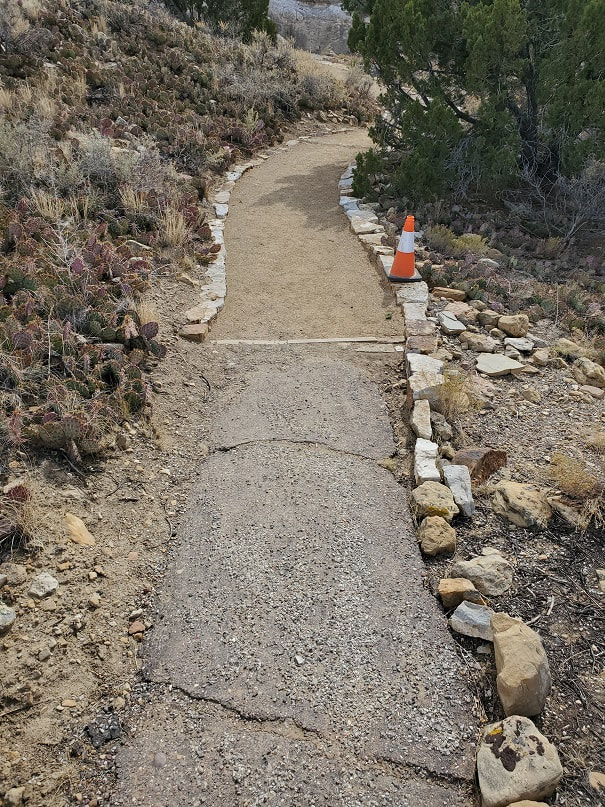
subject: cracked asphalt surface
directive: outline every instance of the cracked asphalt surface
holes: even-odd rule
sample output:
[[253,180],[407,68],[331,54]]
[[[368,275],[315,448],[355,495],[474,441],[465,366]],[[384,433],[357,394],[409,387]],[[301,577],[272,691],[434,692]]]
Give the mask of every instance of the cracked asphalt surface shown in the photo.
[[[206,344],[207,366],[224,372],[226,381],[215,388],[207,411],[210,453],[201,463],[186,519],[156,603],[155,625],[144,645],[144,675],[150,686],[150,700],[134,724],[118,760],[118,786],[112,802],[117,805],[301,805],[464,807],[472,804],[473,750],[475,730],[471,696],[442,612],[424,585],[424,571],[408,509],[407,492],[379,462],[398,451],[377,381],[386,364],[400,361],[400,353],[365,354],[354,346],[228,346]],[[351,298],[368,286],[365,316],[377,336],[393,336],[393,321],[386,320],[379,280],[337,209],[325,211],[325,233],[339,227],[339,237],[354,257],[347,266]],[[325,145],[299,146],[297,170],[308,168],[307,204],[315,209],[328,181],[335,197],[337,177],[354,153],[355,141],[336,148],[328,137]],[[220,338],[297,335],[306,329],[303,306],[276,292],[261,301],[270,309],[264,334],[254,334],[226,311],[220,325]],[[234,193],[246,202],[250,193],[267,197],[291,171],[292,152],[283,152],[242,180]],[[256,199],[254,237],[281,239],[284,255],[297,235],[285,227],[275,231],[272,207]],[[255,266],[237,249],[229,252],[228,281],[235,297],[254,281]],[[338,310],[342,287],[334,299],[323,302],[350,335],[359,335],[349,308]],[[315,294],[313,258],[309,257],[308,299]],[[237,205],[230,216],[231,229],[240,225]],[[326,163],[321,174],[314,171],[318,158]],[[262,315],[249,310],[252,324]]]

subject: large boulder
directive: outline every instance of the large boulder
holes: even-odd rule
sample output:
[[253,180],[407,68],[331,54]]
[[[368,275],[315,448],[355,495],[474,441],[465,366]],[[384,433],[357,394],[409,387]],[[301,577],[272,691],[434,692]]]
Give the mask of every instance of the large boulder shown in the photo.
[[412,495],[413,505],[419,517],[432,516],[440,516],[449,522],[453,517],[459,513],[459,509],[455,503],[451,492],[449,488],[437,482],[431,482],[430,481],[422,484],[412,491]]
[[566,338],[559,338],[553,346],[554,352],[568,359],[577,359],[583,357],[591,357],[594,355],[594,351],[578,344]]
[[530,324],[528,316],[525,314],[517,314],[513,315],[501,316],[498,320],[497,327],[507,335],[513,337],[525,337],[529,330]]
[[493,505],[495,512],[506,517],[510,521],[518,526],[528,528],[537,527],[542,529],[546,527],[552,515],[552,512],[544,492],[528,484],[519,483],[507,480],[503,480],[496,485],[493,501]]
[[512,565],[496,550],[484,550],[484,554],[480,556],[467,561],[459,561],[455,563],[450,571],[451,577],[462,577],[472,581],[480,592],[488,596],[498,596],[506,592],[512,584],[513,574]]
[[555,790],[562,776],[563,770],[556,749],[545,736],[540,733],[532,721],[522,716],[513,716],[485,727],[477,754],[477,770],[483,807],[507,807],[513,803],[524,799],[533,800],[548,798]]
[[576,360],[572,368],[572,374],[578,383],[595,387],[601,389],[605,389],[605,369],[595,362],[585,357]]
[[445,519],[439,516],[429,516],[422,521],[418,530],[417,537],[423,553],[429,556],[435,556],[439,554],[456,552],[456,533],[455,529],[451,527]]
[[279,33],[287,38],[293,38],[298,48],[316,53],[325,53],[329,51],[336,53],[348,53],[347,40],[351,19],[335,0],[317,0],[313,2],[305,2],[305,0],[270,0],[269,15],[276,24]]
[[494,647],[497,675],[497,686],[499,697],[506,715],[522,715],[531,717],[540,713],[550,692],[552,684],[547,657],[539,635],[521,621],[513,618],[504,613],[497,613],[492,617],[491,625],[494,636]]

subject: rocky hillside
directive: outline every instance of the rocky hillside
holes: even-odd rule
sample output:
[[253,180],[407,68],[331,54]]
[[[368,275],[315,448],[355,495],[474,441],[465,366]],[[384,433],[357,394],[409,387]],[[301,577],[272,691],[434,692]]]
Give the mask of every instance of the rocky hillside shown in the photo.
[[293,38],[297,47],[316,53],[325,53],[331,51],[338,54],[348,52],[347,39],[351,21],[350,16],[343,11],[339,3],[335,3],[330,0],[270,0],[270,16],[275,22],[280,33],[285,37]]

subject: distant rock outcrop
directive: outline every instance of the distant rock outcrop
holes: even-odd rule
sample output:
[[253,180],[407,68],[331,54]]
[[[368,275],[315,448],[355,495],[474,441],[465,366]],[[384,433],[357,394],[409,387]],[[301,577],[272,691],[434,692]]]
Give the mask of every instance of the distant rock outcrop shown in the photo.
[[348,53],[347,38],[351,22],[350,16],[343,11],[339,4],[330,0],[270,0],[269,12],[281,35],[294,39],[297,47],[316,53],[325,53],[329,51],[336,53]]

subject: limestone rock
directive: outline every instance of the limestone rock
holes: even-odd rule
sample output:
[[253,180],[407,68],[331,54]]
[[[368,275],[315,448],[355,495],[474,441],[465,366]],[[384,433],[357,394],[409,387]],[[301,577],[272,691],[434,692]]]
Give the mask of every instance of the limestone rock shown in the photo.
[[490,309],[486,309],[478,313],[477,317],[480,324],[484,325],[486,327],[491,328],[496,327],[501,316],[501,314],[497,312]]
[[504,339],[505,346],[511,347],[521,353],[531,353],[534,349],[534,343],[528,338],[519,337],[519,338],[512,337],[508,337]]
[[[444,378],[442,374],[428,371],[419,371],[408,377],[408,390],[413,401],[426,400],[433,404],[439,400],[440,390],[444,382]],[[415,354],[408,354],[408,356]]]
[[502,331],[496,327],[489,329],[489,331],[490,335],[495,339],[499,341],[502,341],[505,337],[506,339],[506,334]]
[[429,516],[440,516],[449,522],[453,517],[459,513],[459,509],[455,503],[451,492],[449,488],[437,482],[428,481],[424,483],[412,491],[412,497],[414,506],[417,512],[420,517]]
[[42,572],[35,577],[29,590],[29,594],[37,599],[42,599],[51,595],[57,591],[58,587],[58,583],[57,579],[47,572]]
[[398,305],[404,305],[410,303],[422,304],[426,310],[429,298],[428,285],[424,282],[413,282],[415,283],[401,284],[396,290],[396,300]]
[[436,464],[438,452],[438,444],[422,438],[417,438],[414,450],[414,472],[417,485],[429,481],[440,482],[441,476]]
[[552,511],[547,501],[545,493],[527,484],[519,483],[507,480],[503,480],[496,485],[493,503],[495,512],[506,517],[510,521],[519,526],[528,528],[533,527],[545,528],[552,515]]
[[466,636],[483,639],[487,641],[492,641],[493,635],[491,624],[491,618],[494,614],[493,610],[483,605],[477,604],[473,602],[463,601],[456,609],[451,617],[448,621],[451,628],[456,632]]
[[436,332],[436,325],[434,322],[424,319],[418,319],[405,322],[405,326],[406,336],[434,336]]
[[481,353],[477,360],[476,367],[477,371],[485,374],[490,377],[497,377],[506,375],[515,370],[519,370],[523,368],[523,364],[512,358],[499,354]]
[[505,451],[494,449],[487,447],[472,447],[459,450],[454,456],[452,462],[457,465],[463,465],[467,466],[470,472],[471,482],[481,485],[492,475],[507,464],[507,455]]
[[531,361],[538,367],[545,367],[548,363],[550,358],[548,349],[544,348],[539,348],[532,354]]
[[496,341],[491,337],[486,334],[466,332],[460,335],[460,342],[468,349],[477,352],[493,353],[497,345]]
[[461,334],[466,331],[466,326],[453,315],[447,312],[443,311],[438,313],[438,318],[441,329],[446,335],[454,335]]
[[185,312],[185,316],[189,324],[195,324],[208,321],[211,317],[217,313],[217,308],[215,304],[214,306],[210,303],[203,302],[189,309]]
[[593,351],[590,349],[582,346],[566,338],[559,338],[553,346],[555,353],[560,355],[569,359],[576,359],[584,357],[589,357],[593,355]]
[[597,791],[605,790],[605,773],[597,771],[591,771],[589,774],[589,783],[590,787]]
[[447,553],[453,553],[456,548],[456,531],[448,524],[446,520],[439,516],[429,516],[422,521],[417,534],[417,538],[424,554],[430,556]]
[[565,521],[576,529],[580,529],[582,525],[582,517],[580,511],[566,503],[556,496],[548,496],[547,501],[552,510]]
[[466,292],[462,290],[442,287],[435,287],[432,291],[433,296],[437,298],[441,298],[456,301],[464,301],[466,298]]
[[513,803],[507,807],[549,807],[545,802],[538,802],[531,800],[524,800]]
[[465,578],[444,578],[440,580],[438,587],[438,593],[442,601],[444,608],[448,609],[455,608],[464,601],[473,602],[477,604],[484,604],[483,598],[472,582]]
[[525,337],[529,330],[530,325],[528,316],[525,314],[514,314],[516,315],[501,316],[498,320],[497,327],[509,336],[514,337]]
[[16,619],[16,613],[14,609],[1,602],[0,603],[0,635],[7,633],[13,625]]
[[1,567],[3,573],[7,578],[8,585],[14,586],[23,584],[27,579],[27,571],[25,566],[9,562],[4,562]]
[[431,440],[432,436],[431,414],[429,401],[425,400],[417,400],[414,404],[410,421],[410,424],[417,437],[427,440]]
[[454,564],[450,572],[453,577],[463,577],[472,581],[479,591],[488,596],[498,596],[506,592],[512,584],[513,574],[512,565],[496,550],[493,554],[485,554],[467,561],[459,561]]
[[583,357],[576,360],[572,368],[572,373],[577,382],[583,385],[589,385],[601,389],[605,389],[605,369],[595,362],[587,358]]
[[457,301],[452,301],[447,304],[444,310],[444,312],[457,318],[465,324],[475,323],[477,320],[477,316],[478,312],[471,306],[465,302]]
[[96,542],[95,539],[88,530],[82,519],[70,513],[66,513],[65,520],[70,538],[74,543],[85,546],[94,546]]
[[408,376],[417,373],[430,373],[443,374],[444,366],[444,362],[439,359],[419,354],[409,354],[406,358]]
[[203,342],[208,334],[208,325],[199,323],[201,324],[191,324],[183,326],[180,331],[180,336],[188,341],[197,342]]
[[504,355],[510,358],[518,360],[522,357],[521,353],[515,348],[508,344],[505,348]]
[[475,506],[472,494],[470,473],[468,469],[465,465],[452,465],[445,466],[443,470],[445,480],[452,493],[455,502],[464,516],[470,518],[474,514]]
[[431,423],[434,431],[440,440],[445,441],[451,440],[453,436],[453,430],[451,425],[449,424],[444,415],[437,411],[432,411],[430,415]]
[[25,786],[15,787],[10,789],[4,794],[3,803],[3,807],[20,807],[23,803],[23,798],[25,791]]
[[507,807],[516,801],[548,798],[555,790],[563,774],[563,770],[555,747],[537,729],[531,720],[522,716],[511,716],[502,721],[486,726],[477,753],[477,769],[483,807]]
[[539,635],[521,621],[500,612],[492,617],[491,625],[494,636],[494,647],[497,675],[497,687],[499,697],[506,715],[522,715],[530,717],[539,714],[542,710],[552,685],[548,661]]
[[527,385],[523,385],[520,391],[521,397],[525,400],[529,401],[536,404],[542,400],[542,396],[538,389],[534,387]]
[[407,337],[405,346],[406,352],[413,353],[432,354],[437,348],[437,338],[434,336],[423,335],[415,336],[411,335]]
[[598,400],[603,400],[605,397],[605,389],[603,389],[589,385],[582,385],[579,390],[580,392],[590,396]]

